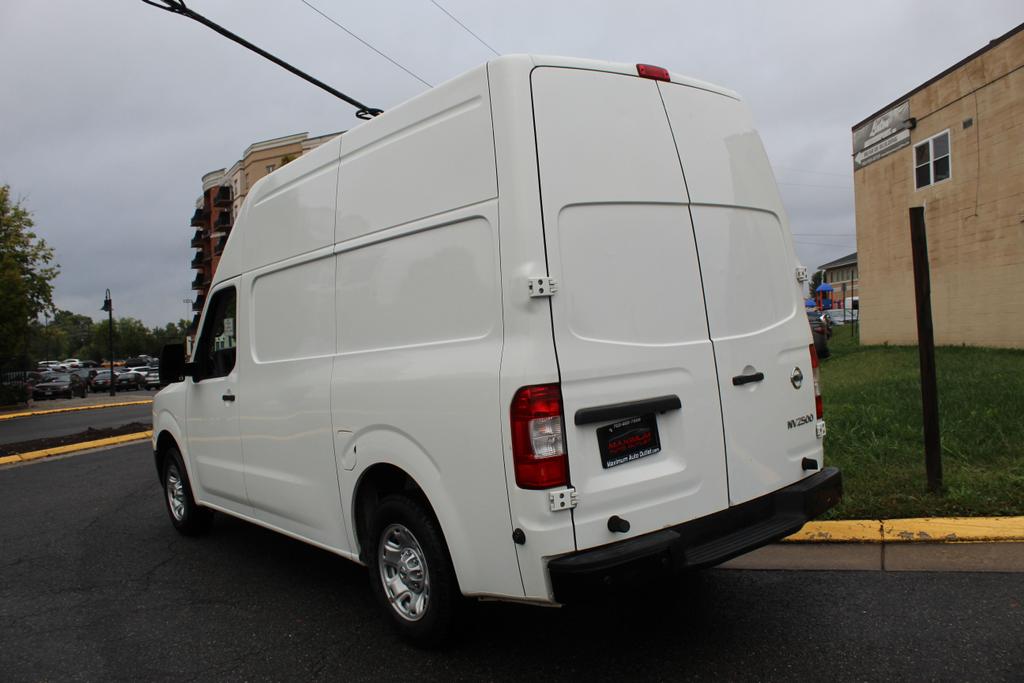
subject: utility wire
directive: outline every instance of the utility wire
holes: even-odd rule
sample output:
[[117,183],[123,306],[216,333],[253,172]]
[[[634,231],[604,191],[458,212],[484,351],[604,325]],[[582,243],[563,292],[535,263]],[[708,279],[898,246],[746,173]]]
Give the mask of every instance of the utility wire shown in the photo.
[[193,20],[207,27],[254,52],[294,74],[357,108],[356,116],[361,119],[368,119],[381,114],[382,110],[368,106],[346,95],[244,39],[202,15],[188,8],[183,0],[141,0],[146,4],[171,13],[180,15]]
[[842,173],[819,171],[807,169],[802,169],[791,167],[773,165],[773,168],[781,170],[787,170],[795,172],[812,174],[836,176],[846,178],[850,178],[852,174],[846,173]]
[[499,52],[497,51],[487,43],[478,35],[470,29],[450,12],[434,0],[430,0],[433,5],[434,5],[452,20],[466,31],[489,50],[496,56],[501,56]]
[[367,47],[397,67],[429,88],[431,84],[362,38],[306,0],[299,0],[305,5],[325,19],[330,22]]

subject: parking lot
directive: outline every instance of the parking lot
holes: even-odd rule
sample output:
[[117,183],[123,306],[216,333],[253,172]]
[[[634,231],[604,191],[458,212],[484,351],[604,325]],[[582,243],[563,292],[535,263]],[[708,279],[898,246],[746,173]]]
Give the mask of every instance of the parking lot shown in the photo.
[[372,602],[363,568],[328,553],[221,514],[209,536],[196,540],[179,536],[168,523],[147,442],[0,469],[0,668],[6,680],[146,680],[176,678],[208,680],[331,679],[527,680],[706,679],[1013,680],[1024,667],[1024,574],[829,572],[711,570],[678,582],[648,587],[644,594],[586,607],[551,609],[493,603],[471,605],[458,640],[444,652],[416,651],[395,638]]

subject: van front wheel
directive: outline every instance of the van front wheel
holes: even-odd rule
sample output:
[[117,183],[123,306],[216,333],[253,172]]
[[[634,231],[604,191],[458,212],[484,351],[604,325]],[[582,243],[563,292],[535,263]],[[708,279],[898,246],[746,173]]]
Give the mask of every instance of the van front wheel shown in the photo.
[[371,584],[374,592],[402,636],[419,645],[436,646],[445,641],[451,633],[461,596],[444,539],[437,522],[432,513],[419,501],[403,495],[390,495],[381,500],[375,514],[371,538],[375,544],[369,567]]
[[181,455],[177,448],[171,446],[167,451],[164,458],[162,481],[164,489],[164,500],[172,523],[176,530],[184,535],[193,536],[200,535],[208,531],[212,521],[212,510],[199,506],[195,501],[188,476]]

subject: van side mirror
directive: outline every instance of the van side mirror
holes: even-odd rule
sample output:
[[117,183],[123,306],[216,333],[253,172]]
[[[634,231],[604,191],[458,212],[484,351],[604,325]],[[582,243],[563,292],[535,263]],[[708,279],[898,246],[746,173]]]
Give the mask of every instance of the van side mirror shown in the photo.
[[164,345],[160,359],[159,376],[161,385],[165,385],[183,381],[186,375],[185,346],[182,342]]

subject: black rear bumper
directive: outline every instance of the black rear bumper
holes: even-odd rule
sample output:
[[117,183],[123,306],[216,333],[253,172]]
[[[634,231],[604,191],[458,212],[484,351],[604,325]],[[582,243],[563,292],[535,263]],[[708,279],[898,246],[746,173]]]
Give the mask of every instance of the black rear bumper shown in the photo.
[[678,573],[683,570],[713,566],[794,533],[810,520],[838,504],[842,495],[841,472],[836,468],[827,468],[792,485],[756,499],[689,522],[612,544],[563,556],[550,561],[548,565],[556,600],[563,603],[579,601],[607,591]]

